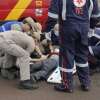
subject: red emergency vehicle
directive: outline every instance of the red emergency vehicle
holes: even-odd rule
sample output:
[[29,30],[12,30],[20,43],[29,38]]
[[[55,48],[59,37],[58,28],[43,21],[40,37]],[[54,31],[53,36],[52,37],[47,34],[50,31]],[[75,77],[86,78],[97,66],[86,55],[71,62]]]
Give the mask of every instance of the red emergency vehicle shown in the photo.
[[47,18],[48,10],[48,8],[50,4],[50,0],[0,0],[0,21],[16,20],[25,18],[26,17],[30,16],[36,20],[39,21],[44,27],[45,22]]

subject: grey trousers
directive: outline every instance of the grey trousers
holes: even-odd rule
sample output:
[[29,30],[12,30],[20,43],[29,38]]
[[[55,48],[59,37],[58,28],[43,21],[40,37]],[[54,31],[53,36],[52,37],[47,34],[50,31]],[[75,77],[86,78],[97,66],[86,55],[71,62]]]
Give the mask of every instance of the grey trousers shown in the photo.
[[34,77],[36,80],[45,79],[46,79],[50,73],[52,71],[58,66],[57,61],[54,59],[50,59],[50,58],[43,61],[32,64],[31,65],[31,76],[34,81]]
[[3,68],[9,68],[15,64],[17,64],[18,67],[19,65],[20,71],[20,80],[29,80],[30,78],[30,65],[29,67],[30,58],[29,53],[22,48],[18,45],[12,41],[10,40],[6,40],[2,37],[0,37],[0,49],[4,51],[5,53],[5,58],[3,62]]

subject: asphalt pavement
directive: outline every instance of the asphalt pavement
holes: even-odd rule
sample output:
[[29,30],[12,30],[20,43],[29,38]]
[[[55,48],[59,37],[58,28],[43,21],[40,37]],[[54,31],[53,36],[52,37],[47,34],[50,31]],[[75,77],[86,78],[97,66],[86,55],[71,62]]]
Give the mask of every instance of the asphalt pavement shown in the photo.
[[53,84],[49,84],[45,82],[40,82],[39,85],[39,89],[35,90],[20,90],[17,88],[18,82],[18,80],[8,80],[1,78],[0,79],[0,100],[100,100],[100,73],[96,74],[91,77],[92,82],[91,91],[87,92],[84,92],[80,90],[79,85],[80,85],[78,79],[76,75],[75,78],[75,86],[74,93],[70,94],[68,93],[64,93],[55,91],[53,87],[55,85]]

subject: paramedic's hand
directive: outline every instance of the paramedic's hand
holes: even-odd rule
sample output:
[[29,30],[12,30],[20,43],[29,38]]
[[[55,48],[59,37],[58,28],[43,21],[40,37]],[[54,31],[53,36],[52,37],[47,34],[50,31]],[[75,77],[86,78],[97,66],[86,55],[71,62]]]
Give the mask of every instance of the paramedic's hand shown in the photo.
[[29,61],[33,62],[37,62],[45,60],[48,58],[48,55],[44,56],[46,55],[41,55],[41,58],[35,59],[37,58],[31,58],[31,60]]

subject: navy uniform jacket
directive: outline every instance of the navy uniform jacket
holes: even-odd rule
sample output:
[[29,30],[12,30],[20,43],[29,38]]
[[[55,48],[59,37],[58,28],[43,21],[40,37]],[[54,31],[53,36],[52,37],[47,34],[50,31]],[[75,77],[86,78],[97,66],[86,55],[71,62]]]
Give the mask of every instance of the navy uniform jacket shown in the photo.
[[94,17],[98,17],[100,16],[99,11],[97,0],[52,0],[51,3],[51,5],[49,9],[48,16],[47,26],[45,31],[47,31],[47,32],[51,30],[56,23],[58,19],[58,22],[60,18],[60,22],[62,20],[61,24],[63,22],[66,22],[66,18],[68,22],[68,23],[72,21],[72,22],[76,22],[83,23],[83,22],[88,23],[90,19],[90,15],[93,19]]

